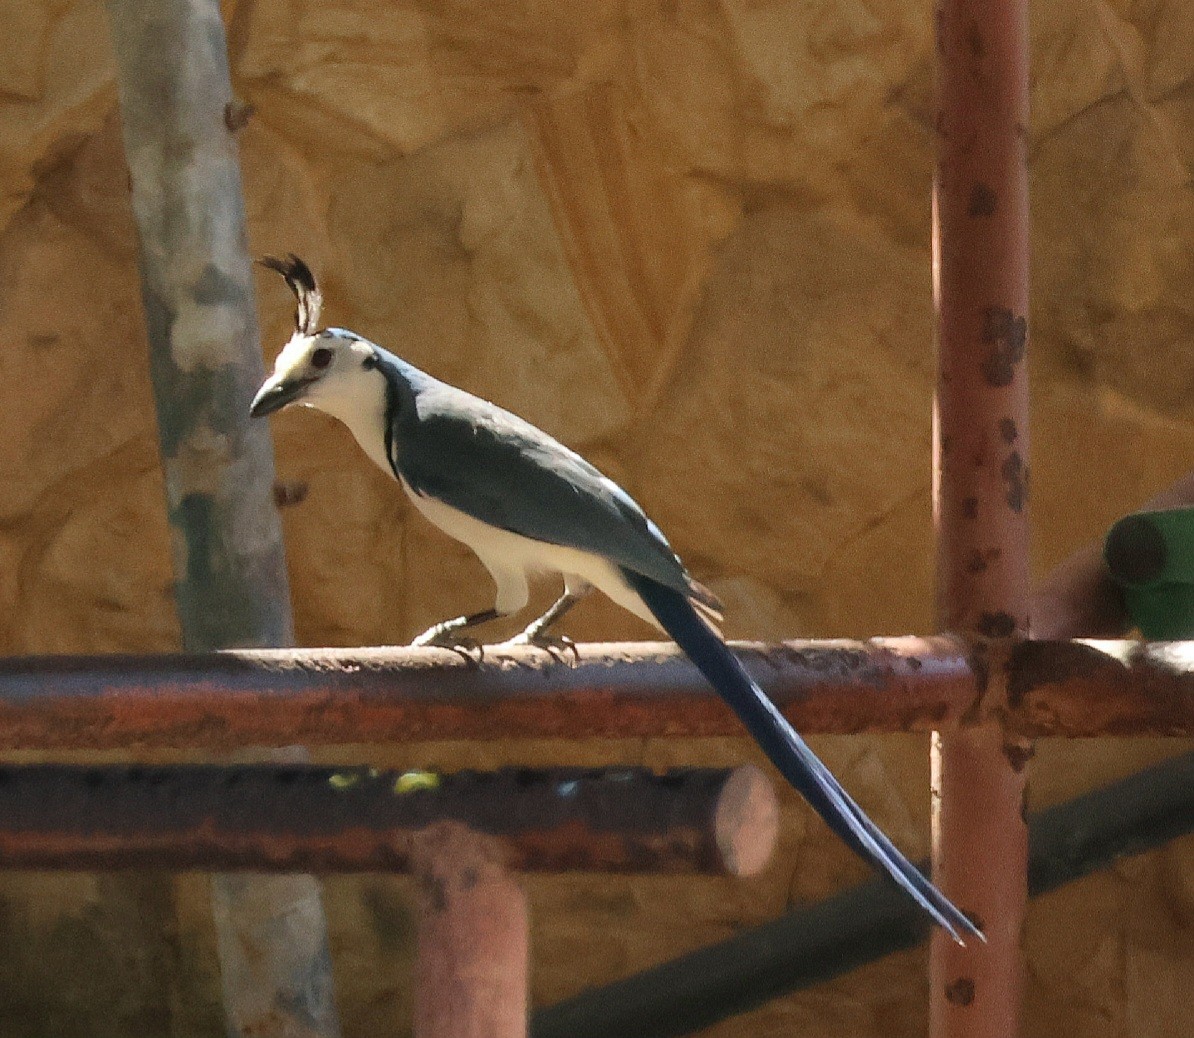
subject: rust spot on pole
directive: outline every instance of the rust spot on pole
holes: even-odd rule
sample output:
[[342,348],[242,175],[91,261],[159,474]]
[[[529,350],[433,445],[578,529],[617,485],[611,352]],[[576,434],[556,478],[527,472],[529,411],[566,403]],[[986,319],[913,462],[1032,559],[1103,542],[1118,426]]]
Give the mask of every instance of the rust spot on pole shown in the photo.
[[945,987],[945,997],[952,1004],[964,1007],[972,1004],[975,996],[975,984],[972,978],[966,977],[960,977]]
[[988,566],[984,553],[981,549],[975,548],[971,552],[966,564],[967,572],[978,574],[984,571]]
[[978,633],[985,637],[992,638],[1007,638],[1016,632],[1016,619],[1005,611],[999,611],[985,611],[980,615],[976,628]]
[[1017,513],[1022,512],[1026,506],[1028,493],[1028,471],[1019,452],[1013,451],[1005,460],[1001,467],[1001,475],[1006,485],[1006,492],[1005,499],[1009,507]]
[[994,192],[987,184],[980,182],[975,184],[971,192],[968,208],[968,214],[972,217],[985,217],[993,215],[997,209],[997,198]]
[[967,43],[971,56],[977,64],[986,54],[986,48],[979,23],[976,19],[971,19],[967,28]]
[[1015,315],[1007,308],[996,306],[987,306],[983,312],[982,343],[990,348],[982,365],[982,371],[987,383],[992,387],[1005,387],[1011,384],[1015,374],[1015,367],[1025,358],[1027,339],[1027,322],[1025,317]]
[[[1035,749],[1033,743],[1026,741],[1020,741],[1010,740],[1004,743],[1004,754],[1013,770],[1018,773],[1023,771],[1029,762],[1035,755]],[[1021,812],[1022,818],[1026,816],[1022,797]]]

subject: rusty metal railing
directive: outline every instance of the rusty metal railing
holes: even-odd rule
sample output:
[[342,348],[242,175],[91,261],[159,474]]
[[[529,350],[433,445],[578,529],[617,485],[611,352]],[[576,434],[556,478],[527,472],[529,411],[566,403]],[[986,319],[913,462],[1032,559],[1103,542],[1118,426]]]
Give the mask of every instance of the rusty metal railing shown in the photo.
[[[537,649],[491,649],[480,662],[434,649],[265,650],[188,655],[18,658],[0,661],[0,748],[45,750],[180,747],[223,749],[283,742],[325,745],[444,739],[502,740],[521,737],[698,737],[742,734],[737,720],[673,646],[650,644],[582,645],[574,668]],[[994,724],[1016,737],[1185,736],[1194,735],[1194,643],[1143,643],[1130,640],[972,643],[942,636],[736,646],[750,670],[798,729],[811,734],[951,730]]]

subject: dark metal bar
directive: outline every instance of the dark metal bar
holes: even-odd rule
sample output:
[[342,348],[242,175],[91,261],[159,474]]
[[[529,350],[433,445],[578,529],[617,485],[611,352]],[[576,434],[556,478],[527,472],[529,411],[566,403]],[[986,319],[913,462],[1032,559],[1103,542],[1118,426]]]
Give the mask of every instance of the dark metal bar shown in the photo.
[[[581,645],[579,666],[572,668],[535,649],[490,649],[481,663],[433,649],[270,650],[171,656],[34,657],[0,660],[0,749],[121,749],[133,746],[226,748],[273,743],[362,744],[450,738],[488,740],[524,737],[696,737],[740,734],[737,720],[673,646],[660,644]],[[1194,735],[1194,643],[1024,643],[969,660],[957,640],[939,637],[736,646],[748,666],[800,731],[838,733],[948,730],[998,721],[1011,733],[1039,736]]]
[[643,769],[506,770],[447,774],[379,772],[368,769],[269,764],[245,766],[132,766],[102,767],[38,765],[0,767],[0,868],[99,870],[126,868],[328,872],[409,871],[412,849],[429,826],[451,820],[495,839],[509,867],[527,871],[680,872],[745,875],[759,871],[773,852],[779,813],[770,781],[756,768],[681,770],[659,775]]
[[[928,927],[922,915],[889,883],[875,879],[822,902],[625,979],[537,1011],[533,1019],[532,1038],[606,1038],[610,1035],[633,1035],[637,1038],[669,1038],[701,1030],[781,996],[824,982],[891,953],[916,946],[927,938]],[[1152,849],[1194,830],[1194,754],[1187,754],[1150,768],[1124,780],[1034,815],[1030,820],[1029,888],[1034,897],[1100,870],[1120,858]]]

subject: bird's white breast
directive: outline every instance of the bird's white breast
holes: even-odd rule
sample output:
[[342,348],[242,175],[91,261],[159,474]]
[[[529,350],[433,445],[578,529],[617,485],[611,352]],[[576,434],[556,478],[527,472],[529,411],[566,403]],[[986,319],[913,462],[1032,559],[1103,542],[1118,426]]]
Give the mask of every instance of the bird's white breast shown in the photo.
[[485,523],[432,497],[418,494],[402,479],[402,485],[417,510],[434,525],[472,550],[493,576],[500,591],[512,575],[557,574],[579,578],[597,588],[617,603],[654,626],[659,626],[637,594],[630,588],[617,567],[602,556],[574,548],[538,541]]

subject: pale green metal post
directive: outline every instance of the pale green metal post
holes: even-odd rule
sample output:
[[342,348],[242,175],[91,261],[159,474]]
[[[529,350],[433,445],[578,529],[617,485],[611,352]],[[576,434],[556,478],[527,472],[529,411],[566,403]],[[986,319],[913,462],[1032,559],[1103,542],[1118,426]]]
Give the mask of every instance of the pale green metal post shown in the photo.
[[[139,234],[141,279],[174,552],[177,601],[185,649],[199,651],[238,646],[292,646],[293,632],[280,523],[272,500],[273,462],[268,425],[249,421],[249,400],[263,376],[237,150],[225,114],[232,97],[224,28],[217,0],[109,0],[134,213]],[[313,877],[215,876],[212,885],[229,1034],[237,1038],[289,1038],[296,1035],[338,1038],[339,1026],[333,998],[326,928],[319,889]]]

